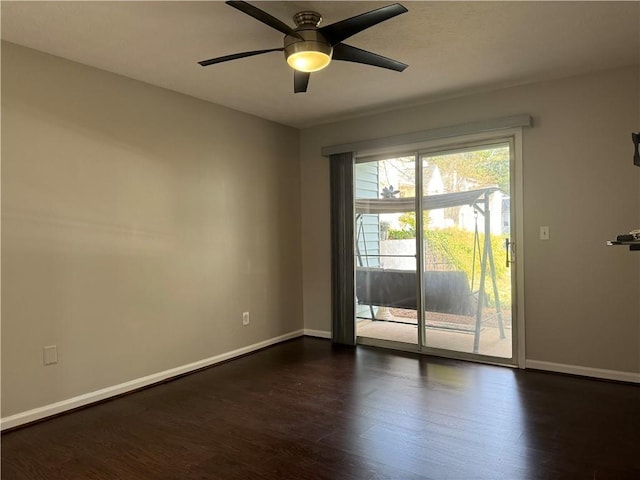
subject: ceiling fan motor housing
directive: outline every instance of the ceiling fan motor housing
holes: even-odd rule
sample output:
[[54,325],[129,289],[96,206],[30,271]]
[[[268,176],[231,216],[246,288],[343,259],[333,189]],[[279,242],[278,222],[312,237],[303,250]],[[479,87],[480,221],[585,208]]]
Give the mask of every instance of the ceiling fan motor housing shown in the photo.
[[316,52],[325,56],[330,60],[332,55],[332,46],[319,31],[317,27],[322,19],[320,13],[309,11],[298,12],[293,18],[298,28],[294,29],[297,36],[290,35],[286,35],[284,39],[284,53],[287,60],[293,55],[305,52]]

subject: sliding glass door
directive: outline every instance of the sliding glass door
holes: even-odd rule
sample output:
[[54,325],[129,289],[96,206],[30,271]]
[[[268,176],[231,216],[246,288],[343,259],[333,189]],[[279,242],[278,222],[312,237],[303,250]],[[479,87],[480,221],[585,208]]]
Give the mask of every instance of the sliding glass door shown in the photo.
[[354,173],[356,334],[360,342],[434,353],[454,352],[465,358],[477,356],[502,359],[506,363],[513,357],[512,320],[512,278],[508,252],[510,243],[512,219],[510,197],[514,142],[506,140],[380,157],[358,158]]
[[418,345],[418,309],[416,293],[417,259],[417,241],[412,220],[416,215],[416,157],[412,155],[369,160],[355,165],[355,265],[356,275],[355,286],[357,303],[356,308],[356,334],[363,337]]
[[421,154],[422,180],[424,187],[422,240],[424,285],[424,330],[423,345],[427,347],[504,358],[512,358],[511,319],[511,274],[506,255],[511,236],[510,195],[511,142],[495,143]]

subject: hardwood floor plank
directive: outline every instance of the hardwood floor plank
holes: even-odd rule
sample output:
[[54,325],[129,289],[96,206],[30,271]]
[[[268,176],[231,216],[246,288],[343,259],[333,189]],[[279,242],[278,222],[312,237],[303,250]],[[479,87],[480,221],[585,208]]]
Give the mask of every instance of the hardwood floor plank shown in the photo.
[[1,435],[2,479],[18,480],[129,479],[141,480],[206,479],[314,479],[367,480],[398,479],[417,480],[464,479],[511,480],[583,478],[600,480],[640,478],[640,386],[531,371],[524,371],[362,347],[353,349],[332,347],[329,341],[303,337],[160,385]]

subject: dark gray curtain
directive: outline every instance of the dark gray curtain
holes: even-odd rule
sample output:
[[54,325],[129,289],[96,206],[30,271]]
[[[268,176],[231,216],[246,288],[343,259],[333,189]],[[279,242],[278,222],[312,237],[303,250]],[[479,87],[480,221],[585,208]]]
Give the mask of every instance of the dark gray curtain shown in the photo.
[[354,270],[354,223],[353,190],[354,152],[330,155],[331,235],[332,257],[332,341],[338,344],[355,345],[356,341],[355,331]]

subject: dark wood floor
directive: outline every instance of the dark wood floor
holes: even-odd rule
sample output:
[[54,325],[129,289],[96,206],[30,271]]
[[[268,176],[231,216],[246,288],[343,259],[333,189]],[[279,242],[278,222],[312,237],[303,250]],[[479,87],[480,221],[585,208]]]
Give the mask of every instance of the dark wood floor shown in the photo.
[[367,348],[336,349],[326,340],[302,338],[145,390],[2,435],[2,478],[7,480],[138,479],[501,479],[640,479],[640,390],[638,386],[453,361]]

